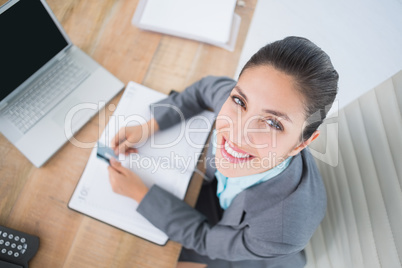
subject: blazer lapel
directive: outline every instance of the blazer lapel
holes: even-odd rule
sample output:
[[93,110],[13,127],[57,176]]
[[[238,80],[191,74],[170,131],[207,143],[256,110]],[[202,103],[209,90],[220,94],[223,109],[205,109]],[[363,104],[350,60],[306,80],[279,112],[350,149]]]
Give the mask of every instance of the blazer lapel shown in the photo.
[[263,213],[273,206],[287,197],[294,191],[296,190],[302,176],[302,162],[301,155],[299,154],[294,157],[287,169],[275,177],[267,181],[249,188],[243,191],[236,196],[229,207],[225,211],[219,224],[241,228],[248,223],[243,220],[249,217],[258,216],[257,214]]

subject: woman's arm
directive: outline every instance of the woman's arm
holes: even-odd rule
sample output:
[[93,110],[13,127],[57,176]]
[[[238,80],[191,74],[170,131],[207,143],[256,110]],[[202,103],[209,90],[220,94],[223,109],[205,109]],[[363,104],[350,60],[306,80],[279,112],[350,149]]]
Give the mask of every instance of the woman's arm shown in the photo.
[[209,225],[205,216],[194,209],[170,193],[155,185],[154,185],[143,198],[137,209],[137,211],[158,228],[167,234],[170,239],[180,243],[186,248],[195,250],[199,254],[207,256],[212,259],[216,258],[233,261],[248,260],[260,260],[264,258],[270,258],[282,256],[298,252],[304,248],[299,245],[291,245],[284,243],[262,241],[257,235],[253,235],[250,226],[245,226],[241,227],[235,223],[231,226],[218,223],[215,227]]
[[229,95],[230,92],[237,82],[232,79],[227,77],[219,77],[209,76],[202,79],[188,87],[182,93],[173,93],[166,98],[156,103],[151,105],[151,110],[155,119],[158,123],[159,129],[163,130],[179,122],[183,119],[189,118],[205,110],[209,109],[218,112]]

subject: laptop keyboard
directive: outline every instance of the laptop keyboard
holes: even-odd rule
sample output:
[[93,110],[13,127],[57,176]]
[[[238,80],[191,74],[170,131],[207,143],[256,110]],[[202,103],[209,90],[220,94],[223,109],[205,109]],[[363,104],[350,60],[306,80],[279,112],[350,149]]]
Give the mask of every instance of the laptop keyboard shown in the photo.
[[13,103],[9,104],[5,112],[6,115],[24,134],[29,130],[45,115],[57,104],[61,101],[79,85],[84,79],[88,77],[89,72],[83,68],[77,65],[70,58],[66,57],[50,70],[40,79],[29,88]]

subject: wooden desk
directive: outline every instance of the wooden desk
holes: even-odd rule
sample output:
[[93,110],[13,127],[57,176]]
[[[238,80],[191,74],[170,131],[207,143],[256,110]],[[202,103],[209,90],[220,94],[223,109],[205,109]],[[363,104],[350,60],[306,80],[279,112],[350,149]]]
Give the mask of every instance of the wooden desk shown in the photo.
[[[67,205],[89,157],[91,149],[82,149],[68,143],[41,168],[36,168],[0,133],[0,224],[30,233],[38,235],[41,243],[39,251],[30,264],[30,268],[59,267],[147,267],[151,268],[175,267],[181,247],[178,243],[170,241],[163,247],[151,243],[68,209]],[[106,0],[100,1],[48,0],[50,6],[74,43],[105,67],[126,84],[130,81],[134,81],[167,94],[172,88],[181,91],[188,85],[208,74],[234,76],[240,54],[257,0],[246,1],[246,7],[236,7],[236,12],[243,18],[235,51],[231,52],[202,43],[139,30],[130,23],[138,2],[137,0]],[[95,143],[106,124],[97,115],[82,129],[75,136],[76,140]],[[185,200],[193,206],[199,191],[201,179],[196,177],[191,183]],[[117,104],[121,96],[121,92],[111,103]],[[106,118],[112,113],[106,108]],[[0,5],[7,1],[0,0]]]

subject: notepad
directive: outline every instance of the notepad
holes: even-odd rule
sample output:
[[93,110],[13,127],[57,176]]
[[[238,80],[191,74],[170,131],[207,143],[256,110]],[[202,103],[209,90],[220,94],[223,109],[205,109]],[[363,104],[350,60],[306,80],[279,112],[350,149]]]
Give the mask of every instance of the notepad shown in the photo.
[[[130,157],[119,156],[123,166],[128,167],[142,178],[146,185],[150,187],[155,184],[170,192],[179,198],[183,199],[194,170],[208,136],[214,120],[214,113],[206,111],[166,130],[158,132],[138,147],[138,154],[131,154]],[[68,206],[72,209],[160,245],[165,244],[168,239],[167,235],[155,227],[135,210],[139,206],[133,199],[113,193],[108,177],[107,162],[97,157],[97,148],[94,148],[83,173],[69,202]],[[149,105],[167,96],[166,95],[133,82],[129,82],[117,107],[99,141],[101,143],[110,146],[110,140],[121,127],[145,123],[153,116]]]
[[168,0],[141,0],[138,5],[132,20],[133,24],[142,29],[159,32],[212,44],[233,51],[235,46],[236,41],[241,19],[234,11],[237,0]]

